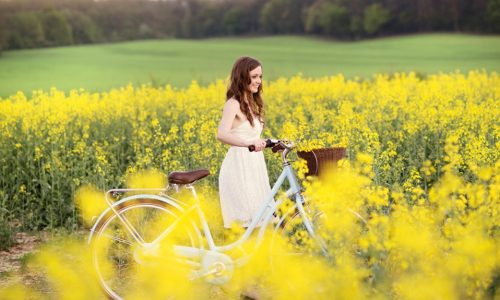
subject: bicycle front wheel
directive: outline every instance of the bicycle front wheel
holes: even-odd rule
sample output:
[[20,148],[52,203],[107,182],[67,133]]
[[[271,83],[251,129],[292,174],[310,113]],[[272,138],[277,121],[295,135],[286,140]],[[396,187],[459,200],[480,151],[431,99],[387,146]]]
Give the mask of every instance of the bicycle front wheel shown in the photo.
[[324,215],[321,211],[315,210],[313,211],[307,208],[302,216],[297,206],[293,205],[282,217],[281,222],[276,225],[271,246],[272,255],[301,256],[327,256],[326,244],[318,231],[321,227],[321,222]]
[[[100,221],[91,235],[93,262],[100,284],[108,296],[114,299],[122,299],[125,295],[135,293],[139,290],[143,289],[145,268],[170,265],[163,260],[172,258],[173,249],[164,249],[169,245],[178,245],[194,247],[201,247],[201,235],[193,223],[180,222],[184,213],[181,209],[172,206],[165,202],[146,195],[142,198],[132,200],[129,204],[121,205],[115,209],[116,213],[109,211]],[[167,230],[167,234],[164,240],[158,242],[158,237]],[[163,269],[162,272],[174,272],[177,270],[167,270]]]

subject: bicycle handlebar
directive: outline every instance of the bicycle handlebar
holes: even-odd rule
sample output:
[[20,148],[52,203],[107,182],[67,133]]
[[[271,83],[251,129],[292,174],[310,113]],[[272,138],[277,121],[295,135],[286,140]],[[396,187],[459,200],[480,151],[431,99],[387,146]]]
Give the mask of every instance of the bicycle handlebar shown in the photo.
[[[291,143],[277,139],[267,139],[265,148],[272,148],[273,153],[275,153],[279,151],[287,149],[291,150],[293,148],[293,144]],[[254,152],[255,150],[255,146],[251,144],[248,148],[250,152]]]

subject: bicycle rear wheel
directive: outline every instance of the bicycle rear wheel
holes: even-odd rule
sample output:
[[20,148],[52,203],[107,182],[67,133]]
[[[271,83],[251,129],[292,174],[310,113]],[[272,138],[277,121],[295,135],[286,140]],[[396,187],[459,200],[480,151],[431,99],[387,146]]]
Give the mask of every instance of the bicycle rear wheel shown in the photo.
[[[173,252],[172,245],[178,245],[196,247],[201,247],[201,235],[195,225],[189,222],[182,222],[183,210],[170,205],[165,202],[146,195],[142,198],[132,200],[128,206],[125,202],[116,209],[117,213],[110,211],[101,219],[91,237],[93,261],[96,272],[101,285],[108,296],[114,299],[122,299],[126,294],[134,293],[144,288],[144,281],[147,276],[148,269],[162,267],[161,272],[175,272],[179,270],[166,270],[165,267],[172,266],[177,266]],[[153,242],[168,228],[169,232],[163,241]],[[132,226],[143,241],[139,242],[129,230]],[[164,261],[168,259],[173,261]]]

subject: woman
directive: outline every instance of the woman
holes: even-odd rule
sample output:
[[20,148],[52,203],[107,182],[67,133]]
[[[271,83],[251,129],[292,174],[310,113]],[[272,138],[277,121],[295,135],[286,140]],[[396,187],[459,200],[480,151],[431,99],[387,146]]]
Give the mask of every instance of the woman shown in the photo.
[[[230,83],[226,94],[227,98],[218,130],[217,138],[224,143],[231,145],[221,166],[219,178],[219,190],[224,226],[229,229],[234,222],[240,223],[243,227],[248,227],[266,197],[270,192],[270,188],[266,165],[262,151],[266,144],[265,140],[260,138],[264,123],[264,105],[261,97],[262,87],[262,67],[260,62],[250,57],[240,57],[234,64],[231,72]],[[255,148],[255,152],[250,152],[247,148],[252,144]]]

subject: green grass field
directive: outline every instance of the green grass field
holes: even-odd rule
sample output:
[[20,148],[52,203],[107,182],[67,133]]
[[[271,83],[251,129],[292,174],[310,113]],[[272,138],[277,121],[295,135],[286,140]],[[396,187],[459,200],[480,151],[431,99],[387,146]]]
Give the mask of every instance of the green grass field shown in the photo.
[[130,83],[135,84],[151,82],[157,85],[171,84],[177,87],[185,87],[194,79],[202,85],[227,77],[234,59],[242,55],[254,56],[263,62],[265,79],[272,79],[301,73],[305,76],[316,77],[341,73],[348,77],[370,77],[373,73],[407,71],[415,71],[423,74],[459,70],[482,69],[499,72],[500,68],[500,36],[484,36],[453,34],[427,34],[377,39],[354,42],[343,42],[313,38],[288,36],[244,38],[218,38],[199,40],[157,40],[29,50],[7,51],[0,56],[0,97],[5,97],[19,90],[29,94],[34,89],[47,89],[54,87],[64,90],[83,88],[90,91],[102,91]]

